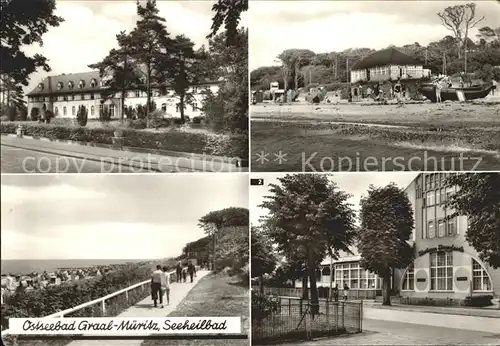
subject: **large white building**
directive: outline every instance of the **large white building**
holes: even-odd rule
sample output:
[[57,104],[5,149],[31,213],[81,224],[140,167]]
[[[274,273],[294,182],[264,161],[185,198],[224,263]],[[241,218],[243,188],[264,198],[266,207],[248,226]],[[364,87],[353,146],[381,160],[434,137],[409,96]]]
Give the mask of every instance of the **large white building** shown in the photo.
[[[31,115],[32,109],[37,108],[41,114],[45,110],[51,110],[56,117],[69,118],[76,117],[78,107],[82,105],[87,108],[89,118],[99,118],[100,110],[106,107],[110,111],[112,117],[119,117],[122,111],[121,106],[121,92],[104,101],[101,97],[101,93],[105,87],[97,71],[90,72],[66,74],[46,77],[36,88],[27,94],[28,100],[28,114]],[[203,116],[201,109],[203,101],[203,90],[208,88],[214,93],[218,91],[221,81],[209,81],[190,86],[188,92],[193,94],[194,100],[191,105],[185,104],[184,114],[190,117]],[[158,87],[151,90],[151,99],[156,105],[158,109],[162,109],[167,117],[180,117],[180,108],[179,99],[172,90],[162,93]],[[136,90],[129,90],[125,99],[125,107],[131,107],[136,108],[140,105],[147,105],[147,92]]]

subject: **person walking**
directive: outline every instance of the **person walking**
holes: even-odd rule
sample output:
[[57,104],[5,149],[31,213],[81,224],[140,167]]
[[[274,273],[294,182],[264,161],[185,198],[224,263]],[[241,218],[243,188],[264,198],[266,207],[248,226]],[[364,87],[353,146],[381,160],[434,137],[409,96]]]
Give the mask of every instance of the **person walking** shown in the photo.
[[182,267],[180,262],[178,262],[176,268],[176,280],[179,284],[181,282],[182,276]]
[[185,283],[187,282],[187,269],[185,266],[182,271],[182,276],[184,284]]
[[333,290],[333,297],[335,302],[338,302],[339,297],[339,293],[338,284],[336,284]]
[[190,278],[190,282],[193,283],[193,278],[195,274],[196,270],[194,265],[191,261],[188,265],[187,271],[188,271]]
[[161,287],[162,289],[162,274],[164,275],[162,268],[160,265],[156,265],[156,270],[152,273],[151,278],[151,288],[152,298],[154,305],[154,307],[157,307],[157,303],[158,299],[161,306],[162,309],[163,307],[163,297]]
[[168,267],[165,266],[161,269],[163,270],[162,281],[162,295],[165,294],[166,296],[166,301],[167,305],[169,305],[170,287],[170,276],[168,273]]
[[441,99],[442,81],[440,77],[435,83],[436,103],[440,103],[442,102]]
[[404,107],[404,102],[402,96],[402,87],[399,77],[397,81],[397,82],[394,86],[394,92],[397,102],[398,106],[396,107]]
[[344,283],[344,301],[347,301],[349,288],[347,284],[348,283]]

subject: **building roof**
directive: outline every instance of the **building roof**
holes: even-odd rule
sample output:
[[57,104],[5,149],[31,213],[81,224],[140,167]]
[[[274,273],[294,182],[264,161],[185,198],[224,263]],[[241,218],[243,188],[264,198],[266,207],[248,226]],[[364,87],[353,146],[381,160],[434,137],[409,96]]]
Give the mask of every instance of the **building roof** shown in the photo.
[[366,57],[355,64],[352,68],[352,70],[357,70],[370,68],[379,66],[396,65],[424,65],[419,61],[409,56],[392,47],[386,49],[380,50]]
[[[79,94],[89,92],[95,92],[101,90],[101,78],[98,71],[89,71],[91,72],[86,72],[66,74],[45,77],[42,82],[37,85],[38,86],[26,95],[28,96],[33,96],[54,94],[73,93]],[[220,84],[223,80],[222,76],[218,81],[207,80],[197,83],[197,85],[216,84]],[[92,87],[91,82],[94,79],[96,83],[94,88]],[[82,89],[79,87],[80,81],[84,81]],[[73,88],[68,87],[71,81],[73,84]],[[62,88],[58,89],[58,84],[61,83]]]
[[[31,91],[27,96],[42,95],[46,95],[57,92],[58,93],[83,93],[91,91],[96,91],[101,89],[99,71],[91,71],[89,72],[65,74],[54,76],[48,76]],[[92,88],[91,82],[94,78],[96,82],[96,86]],[[84,82],[83,87],[79,87],[80,80]],[[62,88],[58,90],[58,84],[61,82]],[[73,84],[73,88],[68,87],[71,81]]]

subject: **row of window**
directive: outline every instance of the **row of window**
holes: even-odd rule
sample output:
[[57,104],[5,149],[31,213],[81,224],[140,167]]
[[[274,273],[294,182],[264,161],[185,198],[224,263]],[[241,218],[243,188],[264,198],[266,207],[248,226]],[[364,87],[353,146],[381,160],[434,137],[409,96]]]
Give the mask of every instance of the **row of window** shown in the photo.
[[[382,285],[380,280],[377,275],[364,269],[359,266],[359,263],[349,263],[345,264],[336,264],[334,268],[334,281],[340,289],[346,284],[351,289],[381,289]],[[330,269],[326,266],[322,271],[318,273],[318,281],[324,281],[321,279],[325,278],[329,282]]]
[[[453,252],[436,252],[430,254],[430,291],[453,291],[453,281],[454,277],[453,272]],[[472,287],[473,291],[492,291],[492,285],[486,270],[474,259],[472,259]],[[415,290],[415,278],[413,264],[406,271],[403,282],[402,290]]]
[[446,188],[443,188],[426,192],[425,193],[424,206],[430,206],[444,204],[450,199],[452,195],[456,193],[456,188],[454,187],[450,187]]
[[[95,108],[93,105],[89,107],[87,107],[87,110],[90,116],[94,116],[95,114]],[[112,104],[108,106],[112,117],[114,116],[115,110],[115,105]],[[72,116],[76,116],[77,110],[78,109],[76,106],[72,106],[71,109],[71,114]],[[67,116],[67,107],[63,105],[62,110],[62,114],[63,116]],[[55,107],[54,110],[56,116],[59,115],[59,107]],[[100,109],[102,112],[103,108],[103,105],[100,105]]]
[[427,236],[423,235],[423,238],[430,238],[452,236],[458,234],[457,221],[457,217],[452,217],[454,218],[446,219],[443,218],[436,221],[432,220],[427,222]]

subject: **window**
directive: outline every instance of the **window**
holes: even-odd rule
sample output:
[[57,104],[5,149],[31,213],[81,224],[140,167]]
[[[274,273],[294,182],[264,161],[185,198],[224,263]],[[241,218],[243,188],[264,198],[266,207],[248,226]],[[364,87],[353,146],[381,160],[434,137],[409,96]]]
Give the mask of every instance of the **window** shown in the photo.
[[71,100],[75,100],[75,99],[74,95],[70,95],[69,98]]
[[346,284],[352,289],[376,289],[377,287],[378,278],[376,274],[367,271],[359,266],[359,263],[350,263],[345,264],[339,264],[335,265],[335,269],[334,273],[335,277],[334,282],[338,285],[339,289],[343,288],[344,284]]
[[197,103],[193,103],[192,106],[192,111],[198,111],[198,108]]
[[163,103],[161,106],[162,111],[165,111],[166,113],[166,107],[167,107],[166,103]]
[[79,83],[79,88],[82,89],[85,87],[85,81],[84,80],[80,80]]
[[491,291],[492,289],[491,281],[490,280],[488,274],[484,269],[481,264],[474,259],[472,259],[473,273],[473,291]]
[[91,94],[90,97],[91,100],[94,100],[95,99],[95,95],[93,94]]
[[431,192],[427,192],[426,197],[426,206],[430,206],[434,205],[434,201],[435,193],[434,191],[429,191]]
[[115,115],[115,106],[116,105],[113,104],[109,105],[110,117],[112,117],[112,119]]
[[435,236],[434,221],[428,221],[428,225],[427,229],[428,237],[430,238],[434,238]]
[[402,290],[414,290],[414,267],[412,263],[406,270],[403,282]]
[[138,90],[136,91],[135,92],[135,97],[139,98],[141,96],[141,92]]
[[68,101],[68,97],[67,96],[63,96],[63,100],[66,101]]
[[57,85],[57,89],[60,90],[63,88],[63,83],[62,82],[58,82]]
[[68,87],[70,90],[74,88],[74,84],[73,81],[69,81],[68,83]]
[[76,114],[76,107],[74,106],[72,106],[72,115],[75,116]]
[[436,190],[436,203],[437,205],[441,204],[441,190],[437,189],[439,190]]
[[63,116],[66,116],[67,114],[67,109],[65,105],[63,108]]
[[92,104],[90,112],[91,116],[94,116],[95,112],[95,108]]
[[436,291],[449,291],[453,290],[453,252],[436,252],[430,254],[431,284],[431,290]]
[[457,218],[455,217],[452,218],[447,220],[447,235],[450,236],[457,234]]
[[91,88],[95,88],[97,86],[97,82],[96,79],[92,79],[90,84]]
[[55,107],[55,116],[59,115],[58,114],[58,107]]
[[438,237],[442,237],[446,236],[445,227],[445,221],[442,219],[438,221]]
[[44,84],[43,83],[39,83],[38,88],[40,89],[38,90],[43,90],[44,88]]

